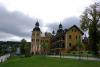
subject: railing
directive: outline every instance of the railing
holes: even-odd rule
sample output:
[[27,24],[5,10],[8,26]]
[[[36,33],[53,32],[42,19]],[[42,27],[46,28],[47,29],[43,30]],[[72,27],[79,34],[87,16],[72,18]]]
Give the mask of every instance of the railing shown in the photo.
[[0,56],[0,63],[3,62],[7,61],[7,60],[10,56],[10,54],[6,54],[2,56]]

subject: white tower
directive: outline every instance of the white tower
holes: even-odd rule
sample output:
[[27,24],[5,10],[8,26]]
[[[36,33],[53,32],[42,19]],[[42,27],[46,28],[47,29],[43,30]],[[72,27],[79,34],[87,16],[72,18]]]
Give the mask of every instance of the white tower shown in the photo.
[[31,39],[32,37],[31,42],[31,52],[34,54],[40,54],[41,52],[41,44],[40,46],[41,38],[41,31],[39,27],[39,22],[37,21],[35,25],[35,27],[32,32],[32,36]]

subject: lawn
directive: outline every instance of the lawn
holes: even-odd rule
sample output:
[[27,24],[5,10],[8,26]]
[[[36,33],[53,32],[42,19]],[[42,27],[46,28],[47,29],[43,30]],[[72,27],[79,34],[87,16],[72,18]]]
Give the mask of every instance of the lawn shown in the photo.
[[36,56],[32,56],[32,57],[23,58],[19,57],[15,57],[11,58],[7,61],[3,63],[0,63],[0,67],[100,67],[100,62],[94,61],[87,61],[83,60],[85,61],[81,60],[68,59],[64,59],[60,58],[62,59],[58,58],[49,58],[51,57],[47,58],[49,57]]

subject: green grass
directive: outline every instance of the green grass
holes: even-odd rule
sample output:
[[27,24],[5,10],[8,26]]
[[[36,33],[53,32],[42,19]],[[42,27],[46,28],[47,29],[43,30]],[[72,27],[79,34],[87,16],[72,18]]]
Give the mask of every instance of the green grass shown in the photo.
[[31,57],[23,58],[15,57],[11,58],[7,61],[3,63],[0,63],[0,67],[100,67],[100,62],[94,61],[84,61],[82,60],[78,61],[80,60],[68,59],[64,59],[56,58],[52,58],[48,57],[50,58],[46,57],[37,56],[33,56]]

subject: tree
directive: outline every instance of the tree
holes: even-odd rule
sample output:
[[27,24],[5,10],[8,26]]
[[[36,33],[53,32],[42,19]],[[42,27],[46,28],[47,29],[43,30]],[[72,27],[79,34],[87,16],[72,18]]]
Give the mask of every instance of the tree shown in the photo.
[[79,56],[79,60],[80,60],[81,54],[81,46],[82,48],[80,37],[78,40],[77,38],[77,43]]
[[0,55],[4,55],[6,52],[5,51],[5,47],[2,45],[0,45]]
[[14,55],[16,51],[16,48],[14,47],[12,47],[11,50],[12,55]]
[[21,50],[21,54],[25,54],[25,49],[24,48],[26,44],[26,40],[24,39],[22,39],[21,42],[21,47],[20,45]]
[[29,43],[26,43],[24,47],[25,53],[26,58],[27,57],[30,56],[30,51],[31,47]]
[[30,53],[31,45],[27,42],[25,41],[27,40],[23,39],[21,41],[21,47],[20,45],[21,50],[21,54],[27,56],[25,57],[30,56]]
[[85,31],[87,31],[88,29],[89,33],[89,43],[91,48],[91,52],[92,51],[94,55],[98,55],[98,49],[97,44],[98,44],[100,39],[99,35],[98,30],[100,27],[100,3],[96,3],[92,5],[86,9],[85,10],[83,14],[82,16],[81,14],[81,28]]
[[0,44],[0,56],[3,54],[2,47]]
[[48,44],[47,43],[43,43],[41,46],[43,50],[43,55],[46,55],[48,50],[47,51],[48,47]]

